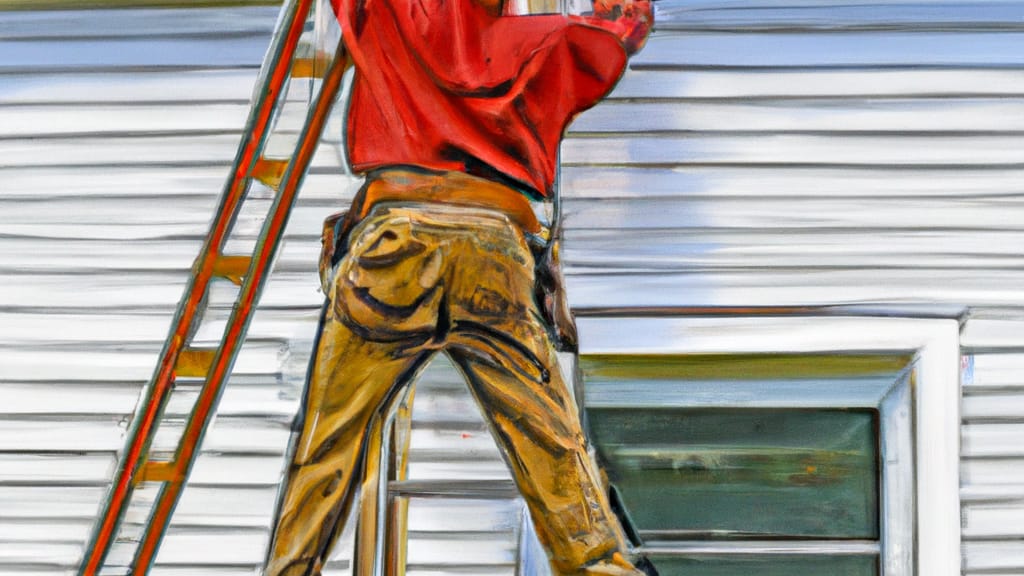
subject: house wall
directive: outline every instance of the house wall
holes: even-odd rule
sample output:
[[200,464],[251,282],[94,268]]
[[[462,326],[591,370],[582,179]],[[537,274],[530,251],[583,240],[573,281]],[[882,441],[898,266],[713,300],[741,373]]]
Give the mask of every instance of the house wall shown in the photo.
[[[822,306],[898,315],[965,316],[961,491],[965,574],[1009,575],[1024,572],[1024,359],[1022,153],[1024,149],[1024,2],[872,3],[692,2],[658,0],[658,30],[607,102],[577,119],[563,148],[567,275],[573,304],[579,311],[640,306],[696,307]],[[277,14],[274,8],[0,13],[0,574],[66,574],[73,571],[115,464],[127,419],[152,368],[233,156],[255,77]],[[337,121],[316,159],[246,344],[158,562],[160,574],[251,574],[261,558],[291,419],[297,406],[320,299],[315,270],[321,219],[344,204],[356,183],[341,174]],[[443,370],[435,370],[420,387],[414,473],[429,477],[508,478],[465,393]],[[411,562],[419,572],[443,571],[459,532],[489,542],[473,560],[481,573],[512,573],[521,511],[515,501],[505,500],[448,517],[448,524],[428,520],[411,546]],[[257,201],[245,211],[238,228],[250,241],[259,223]],[[212,338],[227,314],[225,304],[211,313],[202,336]],[[139,521],[150,490],[143,490],[128,523]],[[432,518],[428,507],[417,508],[413,518]]]

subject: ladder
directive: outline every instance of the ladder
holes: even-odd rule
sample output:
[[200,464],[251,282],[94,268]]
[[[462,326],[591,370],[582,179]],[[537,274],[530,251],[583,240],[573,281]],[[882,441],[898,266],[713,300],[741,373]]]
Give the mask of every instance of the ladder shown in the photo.
[[[121,545],[118,533],[135,489],[142,481],[160,486],[148,518],[133,541],[136,545],[128,573],[145,576],[154,562],[162,539],[197,456],[203,438],[245,336],[252,315],[275,258],[289,214],[341,86],[348,62],[341,43],[336,36],[330,48],[308,50],[309,20],[315,17],[314,5],[330,16],[330,8],[324,0],[285,0],[271,43],[265,56],[238,151],[205,240],[193,266],[155,370],[137,406],[111,486],[90,537],[78,575],[91,576],[99,574],[115,540]],[[305,120],[290,157],[272,158],[264,155],[268,139],[275,127],[292,78],[309,78],[311,88]],[[171,459],[151,458],[150,449],[177,379],[198,379],[200,390]],[[243,202],[249,196],[255,180],[276,191],[251,254],[231,254],[226,249]],[[197,347],[191,344],[209,302],[209,291],[214,279],[228,280],[239,288],[227,323],[217,347]]]

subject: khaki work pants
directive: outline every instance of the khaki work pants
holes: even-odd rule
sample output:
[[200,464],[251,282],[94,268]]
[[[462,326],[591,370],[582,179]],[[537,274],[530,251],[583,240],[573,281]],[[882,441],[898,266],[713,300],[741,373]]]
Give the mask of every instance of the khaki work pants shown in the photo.
[[556,575],[578,574],[585,565],[624,550],[623,536],[590,458],[573,399],[559,369],[551,327],[538,308],[535,296],[534,258],[519,228],[502,214],[488,209],[430,204],[378,204],[352,231],[348,250],[335,273],[306,396],[303,423],[283,492],[266,572],[267,576],[318,575],[352,503],[356,482],[361,482],[365,501],[377,466],[367,459],[368,434],[379,434],[388,408],[434,353],[444,350],[463,373],[529,507],[540,540],[548,551]]

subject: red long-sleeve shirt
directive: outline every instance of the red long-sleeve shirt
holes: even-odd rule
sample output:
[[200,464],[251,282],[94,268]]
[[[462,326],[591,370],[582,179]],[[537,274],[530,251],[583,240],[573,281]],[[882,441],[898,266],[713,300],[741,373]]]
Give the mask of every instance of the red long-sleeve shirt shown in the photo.
[[592,106],[614,86],[626,66],[627,46],[634,48],[646,34],[649,21],[632,15],[612,20],[596,17],[550,15],[528,16],[496,16],[473,0],[332,0],[342,29],[342,37],[356,67],[347,127],[348,156],[354,172],[364,172],[388,166],[408,165],[440,170],[459,170],[505,181],[530,194],[550,195],[555,174],[559,144],[565,128],[575,115]]

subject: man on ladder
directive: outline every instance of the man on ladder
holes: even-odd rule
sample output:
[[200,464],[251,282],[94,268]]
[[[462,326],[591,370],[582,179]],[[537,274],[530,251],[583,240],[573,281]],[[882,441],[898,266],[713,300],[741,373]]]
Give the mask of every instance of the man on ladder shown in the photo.
[[588,450],[571,394],[558,366],[557,349],[575,350],[575,330],[560,287],[555,224],[540,221],[532,204],[552,200],[559,145],[569,120],[601,99],[617,82],[630,55],[642,47],[653,20],[648,0],[597,0],[594,16],[508,16],[501,0],[334,0],[348,56],[357,68],[347,118],[348,156],[355,172],[366,174],[366,181],[343,219],[322,263],[327,301],[303,405],[301,427],[281,497],[265,575],[271,576],[318,575],[349,512],[357,486],[375,465],[365,457],[369,438],[402,390],[437,351],[445,351],[464,374],[510,466],[556,575],[643,575],[623,555],[626,544]]

